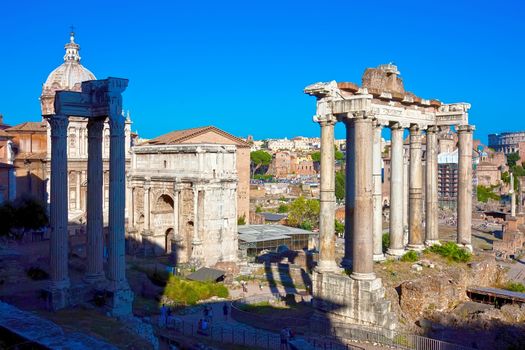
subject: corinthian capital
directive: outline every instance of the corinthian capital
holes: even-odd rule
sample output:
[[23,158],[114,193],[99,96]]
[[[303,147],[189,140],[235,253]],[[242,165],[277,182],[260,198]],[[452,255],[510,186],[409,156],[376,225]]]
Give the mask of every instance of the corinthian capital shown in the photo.
[[57,114],[52,116],[48,118],[48,121],[51,127],[51,136],[54,137],[67,137],[67,129],[69,121],[68,116],[60,114]]

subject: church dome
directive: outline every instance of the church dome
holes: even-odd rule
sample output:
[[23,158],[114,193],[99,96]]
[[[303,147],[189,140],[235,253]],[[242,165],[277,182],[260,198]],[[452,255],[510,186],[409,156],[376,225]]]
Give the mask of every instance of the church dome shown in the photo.
[[41,99],[40,97],[41,103],[42,115],[49,115],[54,114],[54,100],[55,92],[61,90],[80,91],[82,81],[95,80],[96,78],[92,72],[80,64],[81,57],[79,56],[80,47],[74,40],[74,33],[71,31],[70,38],[70,42],[65,45],[66,52],[64,56],[64,62],[58,67],[51,72],[43,85]]

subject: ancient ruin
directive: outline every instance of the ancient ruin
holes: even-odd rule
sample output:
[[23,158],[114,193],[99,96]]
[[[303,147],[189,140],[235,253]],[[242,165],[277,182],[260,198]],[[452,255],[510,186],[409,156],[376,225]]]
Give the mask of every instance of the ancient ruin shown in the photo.
[[[48,291],[48,298],[51,309],[60,309],[79,302],[84,294],[95,287],[107,289],[111,297],[109,308],[110,315],[125,316],[131,314],[133,294],[128,285],[125,272],[126,267],[124,246],[125,232],[125,118],[122,114],[122,92],[127,88],[128,80],[117,78],[110,78],[103,80],[83,81],[80,92],[56,91],[53,114],[44,115],[51,127],[51,166],[50,211],[51,236],[50,243],[50,271],[51,279]],[[88,118],[88,179],[87,228],[87,270],[83,285],[72,286],[68,274],[68,189],[67,136],[69,116]],[[110,152],[109,195],[109,234],[107,239],[108,253],[108,273],[106,277],[103,268],[103,175],[102,152],[102,134],[104,122],[107,117],[110,125]]]
[[[320,195],[321,205],[319,249],[319,263],[313,274],[313,292],[316,308],[333,319],[394,329],[396,325],[395,315],[390,311],[390,303],[384,299],[384,290],[381,279],[377,278],[373,270],[374,260],[385,259],[380,249],[382,236],[381,213],[381,179],[377,166],[381,156],[381,150],[378,146],[382,128],[389,127],[392,133],[392,168],[390,196],[390,245],[387,254],[392,257],[399,257],[409,250],[420,250],[438,242],[437,179],[437,133],[441,127],[455,126],[459,136],[459,174],[457,216],[457,243],[471,251],[472,171],[472,135],[474,127],[468,124],[468,112],[470,105],[466,103],[443,104],[439,101],[423,99],[405,90],[396,65],[386,64],[375,68],[368,68],[363,75],[361,86],[347,82],[316,83],[305,88],[305,93],[317,97],[317,110],[313,119],[321,126],[321,172]],[[334,126],[339,120],[346,125],[347,158],[346,177],[346,213],[345,230],[345,254],[341,267],[336,264],[335,255],[334,215],[335,211],[334,160]],[[404,190],[404,176],[403,133],[408,127],[410,134],[410,154],[408,184],[408,191]],[[423,173],[421,143],[423,129],[427,132],[426,183],[423,187]],[[403,217],[408,214],[409,239],[406,247],[403,241]],[[342,272],[342,267],[351,271],[350,278]],[[405,198],[408,194],[408,204]]]

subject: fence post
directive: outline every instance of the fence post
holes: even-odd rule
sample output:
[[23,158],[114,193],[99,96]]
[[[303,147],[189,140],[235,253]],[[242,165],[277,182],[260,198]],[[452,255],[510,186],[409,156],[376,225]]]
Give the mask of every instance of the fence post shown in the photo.
[[224,343],[224,329],[225,328],[221,327],[221,343]]
[[191,334],[193,337],[194,333],[194,326],[192,322],[191,324]]
[[243,345],[246,345],[245,330],[243,330]]
[[267,349],[270,349],[270,342],[269,333],[267,333]]
[[232,343],[235,344],[234,330],[233,325],[231,329],[232,335]]

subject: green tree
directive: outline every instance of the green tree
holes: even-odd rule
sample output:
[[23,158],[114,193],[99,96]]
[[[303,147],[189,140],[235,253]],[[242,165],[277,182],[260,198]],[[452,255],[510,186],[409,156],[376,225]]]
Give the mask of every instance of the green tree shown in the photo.
[[343,223],[336,219],[335,220],[335,232],[340,236],[342,236],[344,233],[345,227]]
[[[341,161],[339,160],[344,160],[344,153],[336,149],[338,148],[334,145],[335,156],[335,160]],[[319,163],[320,161],[320,151],[316,151],[310,154],[313,162],[315,162]]]
[[335,195],[338,200],[343,200],[345,197],[345,175],[343,171],[340,171],[335,173]]
[[252,165],[252,177],[253,177],[257,170],[262,166],[268,166],[270,163],[272,159],[272,155],[267,152],[262,150],[258,150],[250,153],[250,158]]
[[480,202],[486,203],[490,199],[498,201],[500,200],[500,196],[493,192],[494,187],[496,186],[490,187],[485,186],[481,185],[479,185],[478,184],[476,193],[477,195],[477,200]]
[[320,208],[319,200],[313,199],[306,199],[301,196],[293,201],[289,206],[288,217],[288,225],[296,227],[303,227],[307,226],[311,229],[318,227]]
[[[7,201],[0,205],[0,235],[13,235],[17,238],[21,238],[27,230],[38,229],[44,226],[48,225],[49,221],[46,209],[43,203],[31,196],[26,195],[18,198],[13,202]],[[22,229],[21,234],[15,234],[14,228]]]
[[512,168],[516,166],[517,161],[521,160],[518,152],[513,152],[515,153],[509,153],[507,156],[507,163],[510,168]]
[[278,213],[287,213],[289,209],[287,205],[285,204],[280,204],[277,210]]

